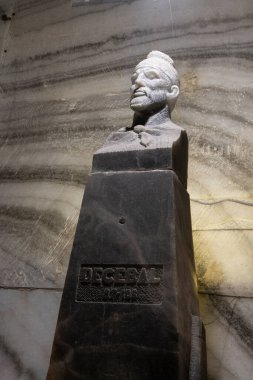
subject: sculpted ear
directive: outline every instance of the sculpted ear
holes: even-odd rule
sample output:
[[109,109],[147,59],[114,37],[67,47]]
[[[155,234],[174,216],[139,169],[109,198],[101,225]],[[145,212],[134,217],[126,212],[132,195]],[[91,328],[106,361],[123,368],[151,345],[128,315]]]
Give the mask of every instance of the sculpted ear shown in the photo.
[[169,92],[168,90],[167,93],[167,101],[170,102],[172,100],[177,98],[179,94],[179,87],[176,85],[172,85]]

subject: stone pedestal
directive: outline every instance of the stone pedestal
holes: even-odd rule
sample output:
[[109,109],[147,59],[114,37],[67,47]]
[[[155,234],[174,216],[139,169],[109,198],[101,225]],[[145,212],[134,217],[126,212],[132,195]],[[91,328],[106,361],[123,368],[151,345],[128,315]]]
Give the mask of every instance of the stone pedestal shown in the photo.
[[193,253],[189,198],[187,193],[173,170],[155,170],[141,171],[106,171],[91,174],[85,191],[61,304],[47,380],[110,380],[166,380],[205,379],[205,361],[203,328],[199,318]]

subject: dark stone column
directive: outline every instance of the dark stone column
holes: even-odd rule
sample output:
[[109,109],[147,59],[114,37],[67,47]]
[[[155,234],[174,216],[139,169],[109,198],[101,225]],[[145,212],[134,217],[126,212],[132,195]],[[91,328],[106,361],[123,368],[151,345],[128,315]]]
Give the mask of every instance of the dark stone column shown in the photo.
[[[187,379],[205,380],[204,334],[202,324],[199,318],[193,250],[189,198],[175,171],[156,168],[153,161],[151,170],[139,170],[113,171],[103,161],[103,169],[90,175],[86,188],[79,219],[61,304],[47,380],[104,380],[108,379],[121,380],[183,380]],[[99,170],[99,157],[96,155],[96,169]],[[134,151],[128,154],[134,155]]]

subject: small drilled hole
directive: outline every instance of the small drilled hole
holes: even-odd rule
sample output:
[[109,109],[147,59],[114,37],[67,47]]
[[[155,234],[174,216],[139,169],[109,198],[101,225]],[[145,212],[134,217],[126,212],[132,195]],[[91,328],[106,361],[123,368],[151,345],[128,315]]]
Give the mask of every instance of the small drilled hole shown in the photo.
[[15,16],[15,13],[12,13],[12,16]]
[[7,50],[5,48],[4,52],[7,53]]
[[126,223],[126,219],[124,217],[120,217],[119,220],[120,225],[121,224],[125,224]]

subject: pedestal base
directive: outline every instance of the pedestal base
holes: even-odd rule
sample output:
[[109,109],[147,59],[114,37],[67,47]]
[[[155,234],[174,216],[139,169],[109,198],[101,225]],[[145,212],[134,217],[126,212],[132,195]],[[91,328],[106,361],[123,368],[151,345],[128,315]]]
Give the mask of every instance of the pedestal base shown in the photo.
[[198,317],[198,306],[195,280],[189,200],[187,193],[173,171],[165,170],[154,171],[97,173],[90,176],[86,189],[79,220],[62,299],[47,380],[109,380],[169,380],[204,379],[205,369],[196,350],[198,339],[192,323],[192,316]]

